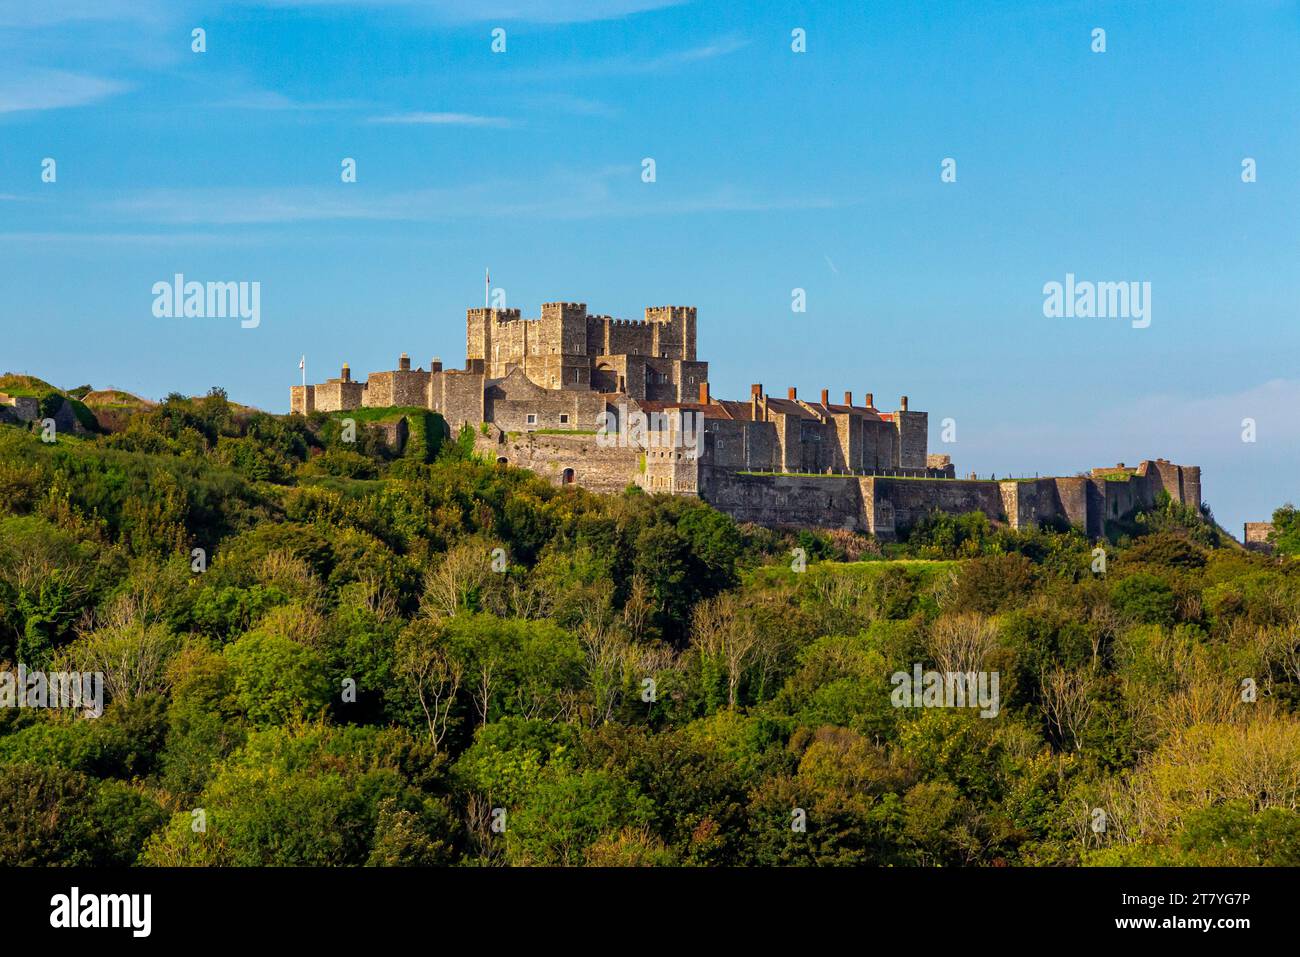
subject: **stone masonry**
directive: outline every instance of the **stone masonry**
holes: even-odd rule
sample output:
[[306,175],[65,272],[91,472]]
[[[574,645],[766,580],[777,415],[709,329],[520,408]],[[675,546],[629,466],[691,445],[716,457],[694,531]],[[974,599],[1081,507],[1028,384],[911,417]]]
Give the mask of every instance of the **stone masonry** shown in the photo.
[[365,382],[354,381],[346,363],[338,376],[320,384],[290,387],[292,413],[339,412],[365,407],[414,407],[439,412],[453,431],[473,427],[477,452],[496,462],[528,468],[558,485],[576,484],[601,492],[618,492],[632,484],[654,493],[698,496],[740,520],[768,525],[846,528],[889,539],[933,510],[956,513],[977,510],[1014,528],[1046,523],[1075,525],[1094,538],[1103,534],[1105,522],[1154,503],[1163,490],[1176,502],[1200,506],[1200,469],[1157,460],[1094,470],[1090,475],[1011,481],[957,479],[949,456],[928,454],[928,413],[911,409],[905,395],[894,412],[879,410],[869,390],[858,401],[847,391],[835,402],[827,389],[814,399],[803,399],[793,387],[781,398],[754,384],[747,400],[722,400],[711,396],[707,364],[696,357],[696,308],[680,306],[649,307],[642,321],[589,315],[583,303],[543,303],[539,319],[523,319],[517,309],[468,309],[465,368],[446,370],[436,357],[425,372],[403,353],[395,370],[371,373]]

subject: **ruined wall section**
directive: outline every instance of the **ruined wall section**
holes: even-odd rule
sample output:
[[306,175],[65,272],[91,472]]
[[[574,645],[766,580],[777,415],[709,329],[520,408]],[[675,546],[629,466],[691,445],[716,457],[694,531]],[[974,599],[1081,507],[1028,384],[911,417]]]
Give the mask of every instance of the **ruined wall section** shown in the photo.
[[494,427],[487,436],[481,435],[476,439],[476,451],[493,461],[528,469],[555,485],[577,485],[597,493],[618,494],[637,481],[642,469],[641,450],[623,447],[600,447],[588,436],[528,433],[508,434]]

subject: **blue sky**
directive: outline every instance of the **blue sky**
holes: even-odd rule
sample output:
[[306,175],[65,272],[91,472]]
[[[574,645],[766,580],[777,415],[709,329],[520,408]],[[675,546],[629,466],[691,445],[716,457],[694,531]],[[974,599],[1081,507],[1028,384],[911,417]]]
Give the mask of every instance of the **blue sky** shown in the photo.
[[[313,381],[348,361],[357,373],[392,367],[398,354],[463,362],[465,307],[482,304],[483,268],[527,316],[548,300],[584,300],[592,311],[634,318],[649,304],[694,304],[715,395],[744,396],[753,381],[773,392],[872,391],[886,409],[902,394],[931,415],[931,450],[951,453],[960,473],[1057,474],[1156,456],[1204,466],[1204,495],[1231,531],[1295,496],[1300,444],[1297,310],[1300,296],[1300,10],[1295,3],[673,3],[666,0],[192,3],[187,0],[0,0],[0,370],[32,372],[63,386],[110,385],[153,397],[223,385],[236,400],[283,412],[304,351]],[[260,281],[262,325],[244,330],[236,319],[156,319],[151,288],[179,271],[191,279]],[[1042,286],[1069,273],[1086,280],[1151,282],[1151,326],[1139,330],[1123,319],[1045,318]],[[342,158],[357,160],[357,183],[340,182]],[[941,161],[957,160],[957,182],[940,182]],[[207,53],[190,52],[193,28],[206,30]],[[807,312],[791,312],[793,288],[807,290]],[[506,53],[491,52],[493,28],[506,29]],[[57,181],[41,182],[43,158],[56,159]],[[1242,419],[1257,421],[1257,442],[1242,442]],[[807,53],[791,51],[793,29],[806,30]],[[941,420],[952,417],[957,442],[941,442]],[[1257,162],[1257,182],[1241,182],[1245,157]],[[656,160],[656,182],[641,182],[644,157]],[[1094,27],[1106,30],[1106,52],[1092,52]]]

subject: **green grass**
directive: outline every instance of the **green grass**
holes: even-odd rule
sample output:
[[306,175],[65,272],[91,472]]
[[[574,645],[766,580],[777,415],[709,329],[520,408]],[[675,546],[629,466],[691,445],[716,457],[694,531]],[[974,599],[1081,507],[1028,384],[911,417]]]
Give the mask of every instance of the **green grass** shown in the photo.
[[39,378],[32,376],[10,373],[0,376],[0,392],[13,396],[41,398],[48,394],[53,393],[63,394],[61,390]]
[[363,407],[356,409],[329,413],[330,417],[338,421],[350,418],[359,424],[384,424],[405,418],[408,424],[408,440],[402,456],[427,464],[433,460],[449,432],[444,419],[440,414],[421,407]]
[[449,430],[442,416],[428,410],[418,410],[406,416],[409,429],[408,440],[404,456],[426,464],[432,462]]
[[429,413],[427,409],[420,407],[363,407],[350,410],[329,413],[332,418],[339,420],[350,418],[359,423],[376,423],[385,422],[408,416],[419,415]]

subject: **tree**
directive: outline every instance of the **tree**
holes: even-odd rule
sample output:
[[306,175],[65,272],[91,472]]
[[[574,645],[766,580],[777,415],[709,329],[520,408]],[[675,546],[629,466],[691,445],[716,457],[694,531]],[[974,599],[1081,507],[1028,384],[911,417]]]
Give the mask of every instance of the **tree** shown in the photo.
[[287,638],[254,631],[227,645],[223,652],[231,667],[234,697],[241,711],[257,726],[271,726],[320,715],[328,705],[331,690],[322,655]]
[[959,614],[940,616],[931,628],[929,646],[930,653],[940,672],[951,673],[978,672],[984,670],[986,661],[997,645],[998,633],[996,624],[976,611]]
[[398,674],[419,701],[429,735],[435,746],[441,746],[449,729],[452,709],[463,678],[463,663],[449,652],[442,630],[430,619],[418,619],[403,629],[395,649],[395,667]]
[[727,706],[734,710],[737,705],[741,683],[747,668],[755,658],[760,645],[761,635],[742,600],[733,593],[725,593],[697,604],[692,620],[691,633],[692,644],[699,656],[705,678],[721,669],[725,677]]
[[1292,504],[1288,503],[1274,511],[1272,518],[1273,530],[1270,537],[1276,552],[1285,555],[1300,555],[1300,513]]

